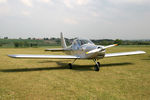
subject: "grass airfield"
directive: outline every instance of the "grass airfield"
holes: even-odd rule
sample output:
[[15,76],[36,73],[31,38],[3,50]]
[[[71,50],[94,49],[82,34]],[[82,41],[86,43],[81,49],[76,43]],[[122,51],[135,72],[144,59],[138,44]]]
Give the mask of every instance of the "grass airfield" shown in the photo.
[[44,59],[16,59],[10,58],[5,55],[10,54],[64,54],[60,52],[45,52],[43,48],[1,48],[0,51],[0,100],[69,100],[77,100],[75,99],[84,100],[150,100],[150,46],[120,46],[116,47],[108,48],[107,53],[115,52],[119,52],[141,50],[148,52],[143,55],[138,55],[117,57],[107,58],[100,60],[101,64],[100,72],[95,72],[93,67],[95,63],[91,60],[77,60],[74,65],[73,69],[68,69],[67,63],[72,62],[72,60]]

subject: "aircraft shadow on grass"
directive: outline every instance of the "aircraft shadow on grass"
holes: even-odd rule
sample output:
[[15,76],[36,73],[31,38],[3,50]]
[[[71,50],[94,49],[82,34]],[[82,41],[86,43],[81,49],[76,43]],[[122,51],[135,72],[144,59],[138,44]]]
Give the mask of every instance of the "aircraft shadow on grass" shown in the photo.
[[43,60],[45,61],[40,61],[37,63],[48,63],[55,62],[53,63],[62,62],[68,62],[73,60],[66,60],[60,61],[62,60],[58,61],[52,60],[54,61],[50,60]]
[[[37,71],[52,70],[64,70],[69,68],[67,64],[66,63],[58,62],[60,61],[56,62],[58,65],[62,65],[58,67],[47,67],[33,68],[28,68],[14,69],[6,69],[0,70],[0,72],[24,72]],[[93,66],[95,65],[75,65],[74,63],[73,69],[70,70],[83,71],[93,71]],[[115,63],[105,64],[101,64],[101,67],[111,67],[122,66],[129,65],[133,65],[133,63],[125,62],[121,63]]]
[[144,60],[150,60],[150,55],[149,58],[141,59]]
[[141,59],[144,60],[150,60],[150,58],[146,58],[148,59]]

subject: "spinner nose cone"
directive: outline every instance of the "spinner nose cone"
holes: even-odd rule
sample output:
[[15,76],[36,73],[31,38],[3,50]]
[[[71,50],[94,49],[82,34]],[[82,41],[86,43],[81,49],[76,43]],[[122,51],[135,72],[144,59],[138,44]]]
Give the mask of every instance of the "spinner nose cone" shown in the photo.
[[100,49],[100,53],[102,51],[105,51],[104,46],[97,46],[97,49]]
[[97,49],[101,49],[102,47],[101,46],[97,46]]

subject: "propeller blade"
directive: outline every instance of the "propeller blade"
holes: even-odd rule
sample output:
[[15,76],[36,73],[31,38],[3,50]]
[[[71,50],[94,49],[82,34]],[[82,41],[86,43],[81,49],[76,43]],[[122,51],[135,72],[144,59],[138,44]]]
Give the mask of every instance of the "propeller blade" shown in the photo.
[[85,53],[87,54],[96,53],[102,51],[100,50],[105,50],[107,48],[114,47],[112,46],[117,46],[119,44],[115,44],[106,46],[96,49],[92,50],[88,52]]
[[118,46],[118,44],[112,44],[114,45],[109,45],[102,48],[104,49],[109,48],[114,46]]
[[95,49],[88,52],[85,53],[88,54],[89,54],[98,52],[102,50],[101,48],[99,49]]

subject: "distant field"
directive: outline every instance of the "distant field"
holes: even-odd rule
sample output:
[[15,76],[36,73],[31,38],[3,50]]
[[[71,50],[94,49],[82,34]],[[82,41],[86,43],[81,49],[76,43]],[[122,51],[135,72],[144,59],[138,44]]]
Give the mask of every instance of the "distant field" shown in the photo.
[[73,69],[68,69],[67,63],[71,62],[72,60],[35,59],[15,59],[7,57],[7,54],[64,54],[59,52],[53,53],[55,52],[45,52],[43,48],[1,48],[0,51],[0,100],[67,100],[78,100],[76,99],[83,100],[150,100],[150,46],[117,46],[119,47],[114,47],[107,50],[107,53],[114,52],[122,52],[127,51],[142,50],[147,52],[146,54],[142,55],[127,56],[121,57],[108,58],[100,60],[101,64],[102,64],[101,68],[99,72],[95,72],[93,69],[94,63],[90,60],[77,60],[74,65]]

